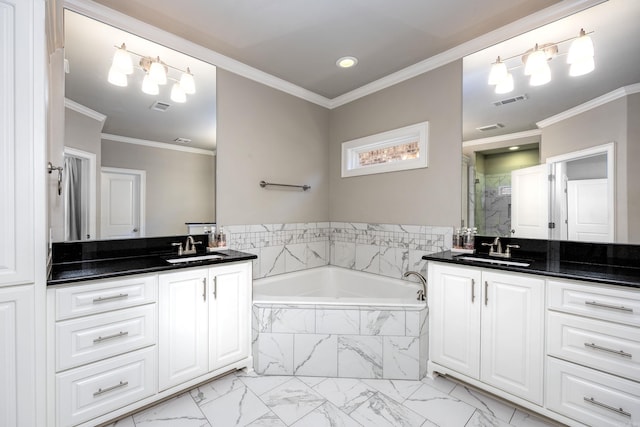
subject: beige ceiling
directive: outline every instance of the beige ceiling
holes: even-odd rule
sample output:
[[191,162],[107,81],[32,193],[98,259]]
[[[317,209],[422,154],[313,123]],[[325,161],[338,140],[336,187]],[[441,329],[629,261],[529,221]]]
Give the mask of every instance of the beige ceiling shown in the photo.
[[[559,0],[339,0],[153,0],[97,0],[97,2],[170,32],[327,98],[331,99],[445,51],[558,2]],[[356,56],[360,61],[355,68],[347,70],[338,69],[335,64],[338,58],[346,55]]]

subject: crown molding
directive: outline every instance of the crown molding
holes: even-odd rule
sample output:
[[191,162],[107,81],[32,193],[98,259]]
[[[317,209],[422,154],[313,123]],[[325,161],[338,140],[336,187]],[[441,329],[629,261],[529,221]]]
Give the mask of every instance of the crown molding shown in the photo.
[[564,0],[549,7],[532,14],[443,52],[356,89],[330,100],[329,108],[335,108],[417,76],[435,69],[483,49],[557,20],[604,2],[607,0]]
[[65,97],[64,100],[64,105],[65,107],[84,115],[99,122],[103,125],[107,117],[107,116]]
[[513,133],[478,139],[465,141],[464,140],[462,144],[463,148],[475,146],[485,145],[495,143],[515,140],[516,139],[532,137],[536,136],[540,136],[542,133],[541,129],[534,129],[525,131]]
[[640,92],[640,82],[632,85],[627,86],[617,89],[598,97],[565,111],[538,122],[535,124],[541,129],[557,123],[583,113],[608,103],[627,96]]
[[330,99],[252,67],[207,48],[107,7],[89,0],[64,0],[64,8],[84,15],[160,44],[241,76],[281,91],[329,109]]
[[196,154],[215,156],[216,152],[214,151],[191,147],[182,146],[166,143],[146,140],[110,134],[102,133],[101,135],[101,139],[118,142],[133,144],[162,149],[165,149]]
[[329,109],[333,109],[422,74],[459,59],[474,52],[598,4],[607,0],[564,0],[544,9],[436,55],[332,99],[330,99],[252,67],[207,48],[97,3],[90,0],[64,0],[64,7],[179,51],[233,73]]

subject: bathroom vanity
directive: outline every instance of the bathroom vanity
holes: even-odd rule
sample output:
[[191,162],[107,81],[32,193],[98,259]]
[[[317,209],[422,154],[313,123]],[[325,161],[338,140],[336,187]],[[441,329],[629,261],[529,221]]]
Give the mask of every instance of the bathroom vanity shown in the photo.
[[203,254],[176,256],[170,243],[186,239],[177,237],[62,244],[54,245],[54,258],[47,290],[48,379],[49,387],[48,418],[58,426],[98,425],[188,389],[232,370],[252,367],[250,317],[252,272],[251,261],[255,255],[229,250],[216,252],[220,257],[207,257]]
[[451,376],[540,414],[569,425],[619,426],[640,424],[640,269],[637,265],[639,258],[637,246],[585,244],[524,239],[514,240],[523,249],[518,255],[521,259],[504,259],[512,263],[496,263],[501,259],[482,254],[480,260],[445,252],[424,257],[428,262],[428,303],[430,312],[428,373]]

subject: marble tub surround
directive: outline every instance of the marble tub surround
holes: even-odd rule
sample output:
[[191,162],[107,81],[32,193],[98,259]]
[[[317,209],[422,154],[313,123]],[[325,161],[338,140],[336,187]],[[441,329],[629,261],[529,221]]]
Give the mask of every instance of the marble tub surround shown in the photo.
[[252,320],[254,368],[260,375],[297,375],[345,378],[400,379],[417,380],[425,376],[428,345],[428,310],[390,309],[377,309],[373,307],[346,307],[340,310],[333,306],[254,304]]
[[332,265],[401,279],[403,273],[409,270],[425,272],[425,262],[421,256],[451,249],[452,228],[423,225],[412,225],[334,222],[309,223],[241,225],[224,226],[230,248],[257,255],[258,259],[254,261],[253,270],[254,278],[260,278],[327,265]]
[[467,426],[542,427],[555,425],[521,410],[442,377],[412,381],[310,377],[256,376],[240,371],[217,379],[176,397],[122,419],[108,427],[214,426],[293,427],[366,426],[414,427],[440,426],[463,427]]

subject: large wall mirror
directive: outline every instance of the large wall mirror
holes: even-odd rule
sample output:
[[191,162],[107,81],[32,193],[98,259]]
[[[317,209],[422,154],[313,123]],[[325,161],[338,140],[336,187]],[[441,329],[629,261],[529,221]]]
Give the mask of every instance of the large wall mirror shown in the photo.
[[[188,223],[215,224],[216,106],[216,68],[212,65],[70,10],[64,11],[65,98],[65,122],[63,191],[60,197],[64,199],[64,240],[75,240],[144,237],[184,234],[190,231]],[[123,74],[112,68],[115,54],[118,50],[133,63],[129,74]],[[155,85],[152,81],[154,62],[163,69],[168,81],[163,85]],[[195,91],[180,83],[184,73],[192,75]]]
[[[464,58],[463,89],[463,155],[462,222],[464,226],[477,227],[480,234],[489,235],[640,244],[640,231],[636,225],[640,219],[640,194],[637,184],[639,176],[637,165],[640,160],[640,133],[637,123],[640,112],[640,45],[640,26],[636,24],[640,16],[640,2],[632,0],[611,0],[513,38]],[[567,56],[572,42],[583,30],[593,40],[595,69],[584,74],[571,76]],[[525,74],[525,63],[537,46],[542,51],[549,75],[537,83]],[[488,84],[492,63],[503,62],[510,77],[502,79],[503,85]]]

